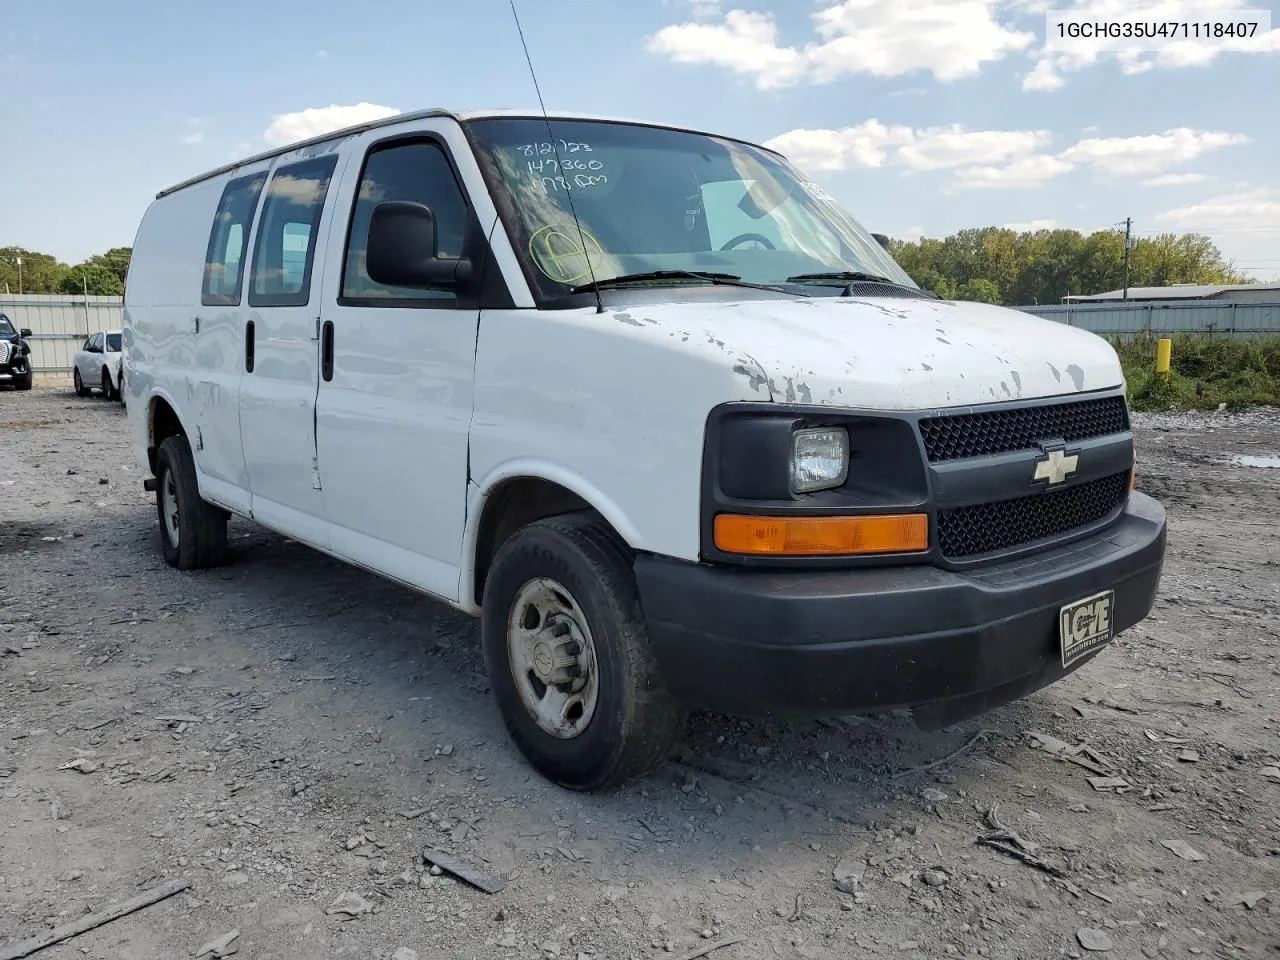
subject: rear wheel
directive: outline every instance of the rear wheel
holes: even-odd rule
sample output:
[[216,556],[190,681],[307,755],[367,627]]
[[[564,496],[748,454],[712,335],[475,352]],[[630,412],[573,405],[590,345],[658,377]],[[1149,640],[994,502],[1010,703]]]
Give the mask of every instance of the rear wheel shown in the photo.
[[208,568],[219,565],[225,561],[228,513],[200,499],[193,458],[186,438],[180,435],[166,438],[160,446],[157,456],[157,500],[163,556],[169,565],[184,570]]
[[104,399],[114,399],[115,392],[108,369],[104,367],[101,376],[101,388]]
[[74,371],[73,378],[75,392],[77,396],[83,397],[88,395],[89,391],[85,386],[82,379],[80,371],[77,366]]
[[680,735],[684,714],[664,688],[653,657],[626,548],[603,522],[588,514],[573,514],[535,522],[517,532],[498,550],[484,588],[482,634],[485,657],[494,694],[510,735],[529,761],[553,782],[578,791],[610,787],[660,764]]

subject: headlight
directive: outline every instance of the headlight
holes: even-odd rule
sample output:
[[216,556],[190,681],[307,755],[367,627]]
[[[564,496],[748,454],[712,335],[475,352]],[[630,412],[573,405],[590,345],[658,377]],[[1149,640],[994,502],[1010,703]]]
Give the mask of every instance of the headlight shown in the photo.
[[4,340],[0,340],[0,363],[8,363],[12,349],[10,341]]
[[847,480],[849,460],[849,444],[847,431],[842,427],[805,429],[794,431],[792,438],[790,473],[792,491],[796,493],[806,493],[838,487]]

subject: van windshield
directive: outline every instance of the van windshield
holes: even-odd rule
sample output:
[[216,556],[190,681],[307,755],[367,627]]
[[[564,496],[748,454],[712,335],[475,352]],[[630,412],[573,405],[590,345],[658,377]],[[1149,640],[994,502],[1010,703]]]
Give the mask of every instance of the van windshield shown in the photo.
[[[680,272],[730,277],[756,284],[789,285],[799,276],[818,274],[862,274],[880,277],[914,288],[915,284],[870,234],[824,192],[775,154],[740,142],[691,133],[615,122],[550,120],[517,118],[471,120],[468,126],[482,168],[526,272],[543,298],[561,297],[583,284],[645,273],[666,272],[664,276],[635,280],[636,285],[700,282]],[[797,293],[819,293],[812,285],[788,286]],[[571,210],[576,210],[582,228],[580,234]]]

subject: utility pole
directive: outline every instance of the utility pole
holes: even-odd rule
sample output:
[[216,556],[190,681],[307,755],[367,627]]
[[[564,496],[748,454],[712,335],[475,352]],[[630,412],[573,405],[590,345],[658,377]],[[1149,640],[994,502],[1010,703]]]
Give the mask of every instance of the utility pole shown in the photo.
[[23,292],[22,261],[22,257],[15,257],[18,274],[18,292],[21,296]]
[[1132,223],[1131,218],[1127,217],[1125,222],[1126,230],[1125,235],[1124,258],[1124,283],[1123,300],[1128,301],[1129,275],[1129,269],[1131,242],[1131,229]]

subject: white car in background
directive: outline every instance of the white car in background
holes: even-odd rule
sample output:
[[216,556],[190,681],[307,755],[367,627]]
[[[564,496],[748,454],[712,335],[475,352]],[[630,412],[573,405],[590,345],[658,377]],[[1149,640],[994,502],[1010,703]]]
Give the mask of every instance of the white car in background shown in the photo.
[[73,377],[75,391],[78,396],[88,396],[94,388],[101,390],[103,396],[108,399],[119,399],[123,396],[120,390],[122,347],[122,332],[118,330],[96,332],[87,339],[75,356]]

